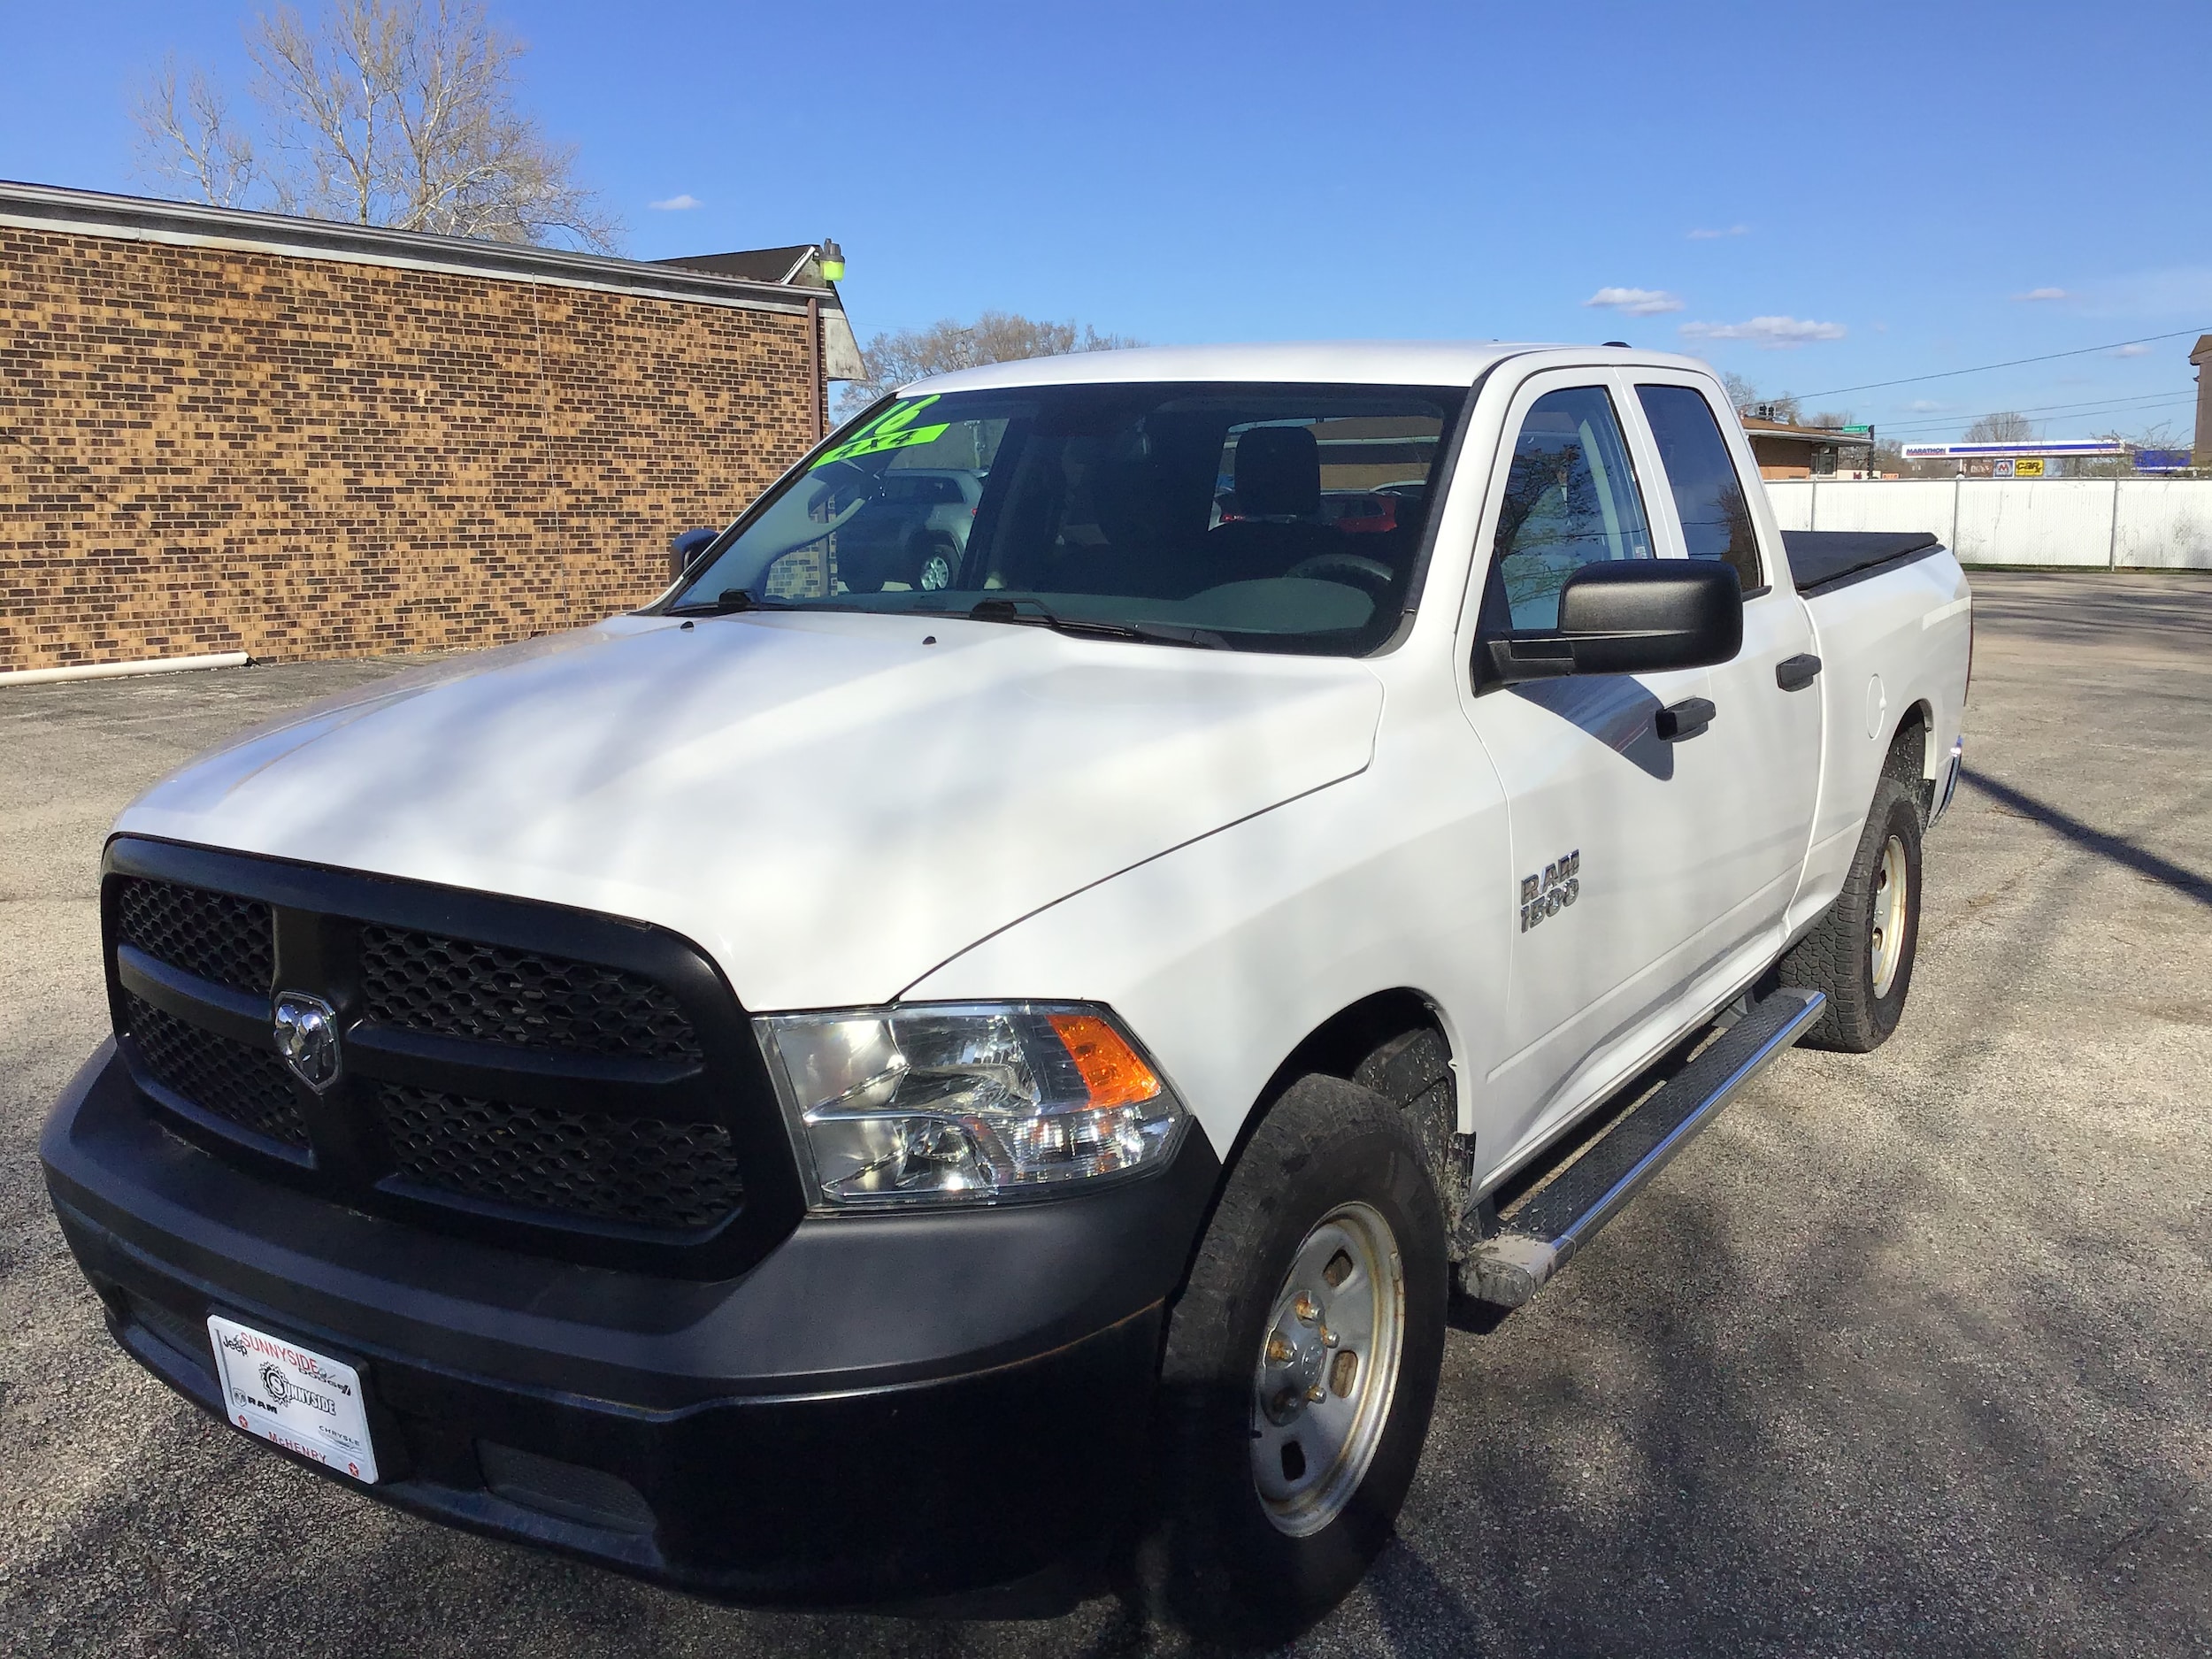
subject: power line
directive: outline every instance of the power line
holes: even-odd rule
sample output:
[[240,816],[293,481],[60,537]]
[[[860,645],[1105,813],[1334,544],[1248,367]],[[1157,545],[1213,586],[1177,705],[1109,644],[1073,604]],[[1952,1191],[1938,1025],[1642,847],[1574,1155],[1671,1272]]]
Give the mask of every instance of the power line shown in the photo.
[[[2070,420],[2099,420],[2120,417],[2148,414],[2161,408],[2184,408],[2194,400],[2171,397],[2136,405],[2070,411],[2065,418]],[[1962,417],[1956,419],[1929,423],[1908,423],[1878,426],[1878,430],[1883,436],[1905,436],[1970,425],[1981,417]],[[1997,411],[2039,417],[2035,424],[2042,425],[2055,418],[2051,411]]]
[[2115,349],[2130,345],[2143,344],[2211,332],[2212,328],[2189,328],[2179,331],[1983,365],[1799,395],[1802,401],[1975,373]]
[[[2119,413],[2136,407],[2154,407],[2164,403],[2193,402],[2194,393],[2179,392],[2114,399],[2095,400],[2079,403],[2026,407],[2006,411],[2021,415],[2069,413]],[[1881,424],[1878,430],[1884,434],[1924,430],[1963,424],[1979,417],[1960,415],[1943,418],[1931,418]]]

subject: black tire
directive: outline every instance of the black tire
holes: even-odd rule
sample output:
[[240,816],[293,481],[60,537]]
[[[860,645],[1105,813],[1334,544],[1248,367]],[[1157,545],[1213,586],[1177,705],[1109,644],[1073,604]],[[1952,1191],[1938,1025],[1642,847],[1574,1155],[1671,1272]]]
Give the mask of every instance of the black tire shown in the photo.
[[[1445,1225],[1419,1139],[1391,1101],[1340,1078],[1311,1074],[1290,1087],[1259,1126],[1232,1173],[1168,1326],[1158,1416],[1161,1448],[1153,1526],[1136,1553],[1138,1587],[1149,1612],[1203,1639],[1240,1646],[1280,1643],[1308,1626],[1348,1594],[1387,1540],[1417,1464],[1432,1408],[1442,1354],[1448,1296]],[[1334,1516],[1306,1536],[1292,1536],[1274,1522],[1256,1485],[1254,1447],[1262,1436],[1256,1374],[1297,1254],[1321,1223],[1349,1205],[1380,1215],[1396,1248],[1402,1322],[1394,1388],[1374,1398],[1380,1425],[1364,1470]]]
[[[1801,1041],[1812,1048],[1861,1054],[1878,1048],[1895,1031],[1909,995],[1916,949],[1921,900],[1922,824],[1918,795],[1909,780],[1886,772],[1879,785],[1847,878],[1836,902],[1812,931],[1786,953],[1778,969],[1782,984],[1820,989],[1829,998],[1824,1014]],[[1886,988],[1877,988],[1874,936],[1878,911],[1889,908],[1883,883],[1884,851],[1893,841],[1899,845],[1906,887],[1895,966]]]

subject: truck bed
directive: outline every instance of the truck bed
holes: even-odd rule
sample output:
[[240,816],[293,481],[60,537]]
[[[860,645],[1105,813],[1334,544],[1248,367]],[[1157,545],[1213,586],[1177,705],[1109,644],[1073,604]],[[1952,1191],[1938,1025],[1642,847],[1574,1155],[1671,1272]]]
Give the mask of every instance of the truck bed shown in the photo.
[[1825,591],[1938,551],[1942,544],[1933,533],[1909,533],[1785,530],[1782,538],[1798,592],[1808,595]]

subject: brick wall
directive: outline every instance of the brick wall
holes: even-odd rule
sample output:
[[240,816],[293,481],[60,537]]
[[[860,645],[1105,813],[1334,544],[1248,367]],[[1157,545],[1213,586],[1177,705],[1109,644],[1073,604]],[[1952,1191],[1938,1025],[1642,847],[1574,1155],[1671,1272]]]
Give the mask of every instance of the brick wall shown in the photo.
[[727,520],[805,448],[810,373],[803,314],[484,275],[45,229],[0,228],[0,670],[235,650],[275,659],[483,646],[584,623],[642,602],[664,584],[673,530]]

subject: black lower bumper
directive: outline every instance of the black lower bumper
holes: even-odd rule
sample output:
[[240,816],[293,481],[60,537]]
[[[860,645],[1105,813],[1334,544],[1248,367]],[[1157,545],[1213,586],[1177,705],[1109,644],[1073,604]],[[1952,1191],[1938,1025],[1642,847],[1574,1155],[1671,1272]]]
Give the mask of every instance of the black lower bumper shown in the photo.
[[941,1216],[810,1221],[740,1279],[701,1284],[570,1265],[413,1229],[259,1183],[163,1130],[104,1048],[71,1085],[49,1123],[41,1153],[63,1231],[127,1349],[182,1394],[224,1417],[204,1321],[213,1310],[359,1367],[383,1479],[372,1495],[440,1520],[587,1557],[621,1571],[733,1601],[829,1606],[971,1598],[1007,1584],[1046,1584],[1103,1545],[1127,1517],[1142,1467],[1164,1302],[1180,1279],[1219,1170],[1196,1128],[1161,1174],[1076,1199]]

